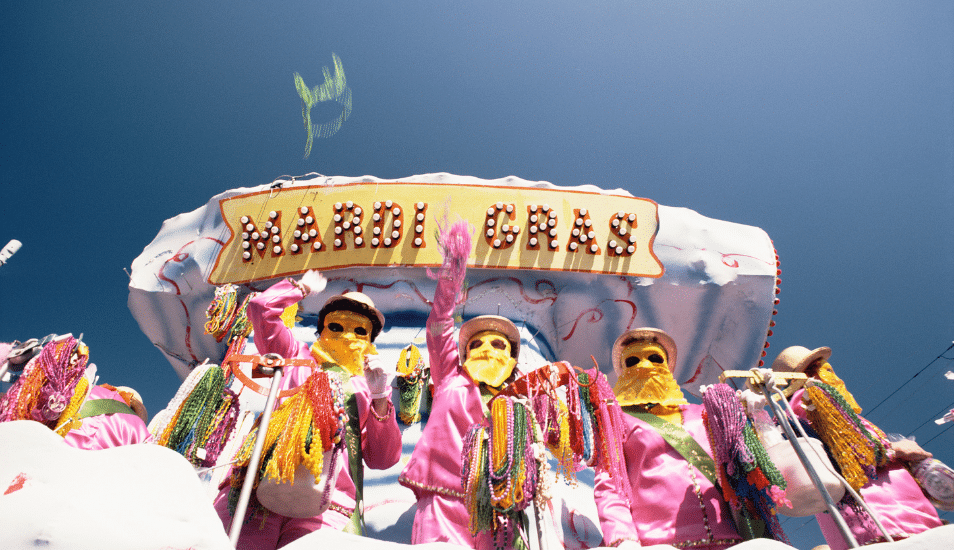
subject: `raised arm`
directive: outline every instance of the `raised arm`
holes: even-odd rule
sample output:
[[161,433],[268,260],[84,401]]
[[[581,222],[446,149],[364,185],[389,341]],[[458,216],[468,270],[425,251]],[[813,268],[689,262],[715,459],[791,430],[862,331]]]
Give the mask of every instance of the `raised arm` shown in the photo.
[[300,301],[304,296],[302,289],[288,280],[282,280],[250,300],[247,310],[247,315],[253,327],[254,333],[254,342],[259,354],[275,353],[287,358],[294,358],[299,356],[302,352],[307,353],[307,346],[296,341],[291,330],[285,326],[281,319],[281,315],[285,308]]
[[466,273],[466,264],[471,251],[471,241],[470,228],[467,222],[461,220],[440,231],[439,240],[443,262],[438,274],[437,285],[431,311],[426,324],[427,343],[430,360],[430,371],[435,387],[440,386],[441,382],[458,367],[459,361],[456,343],[453,337],[454,327],[453,312],[456,307]]

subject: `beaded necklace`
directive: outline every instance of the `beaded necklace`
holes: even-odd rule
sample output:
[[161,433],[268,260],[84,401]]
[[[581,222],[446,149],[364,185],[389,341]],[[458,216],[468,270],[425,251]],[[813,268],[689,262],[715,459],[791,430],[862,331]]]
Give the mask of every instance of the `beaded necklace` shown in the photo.
[[206,311],[206,317],[209,319],[205,325],[205,332],[214,336],[217,342],[221,342],[229,333],[234,320],[236,309],[237,287],[231,284],[216,287],[214,297]]
[[[270,479],[282,483],[295,481],[295,469],[301,464],[305,465],[312,474],[317,484],[321,477],[324,452],[334,449],[332,465],[336,465],[337,457],[344,445],[344,432],[348,417],[345,408],[345,395],[343,387],[336,373],[320,370],[315,372],[300,386],[300,390],[286,400],[274,411],[265,436],[262,459],[254,484],[256,488],[261,479]],[[258,431],[257,425],[247,435],[235,458],[236,466],[231,473],[230,509],[233,513],[247,470]]]
[[510,388],[520,388],[519,395],[511,395],[515,390],[499,393],[489,402],[489,413],[484,422],[472,425],[464,440],[461,483],[470,516],[470,532],[475,535],[481,531],[492,530],[497,547],[507,547],[524,540],[522,532],[526,524],[525,508],[532,502],[544,506],[551,495],[547,449],[556,457],[563,476],[570,483],[575,482],[576,465],[582,462],[604,469],[617,478],[625,475],[622,445],[623,423],[610,386],[598,369],[577,372],[563,364],[559,381],[554,381],[549,365],[515,382]]
[[58,420],[68,408],[73,400],[77,385],[83,377],[88,359],[88,348],[72,336],[67,336],[48,343],[30,363],[8,392],[3,403],[3,409],[0,413],[0,420],[35,420],[53,429],[59,425]]
[[168,439],[167,430],[169,426],[177,417],[183,403],[189,396],[192,391],[203,377],[206,371],[215,365],[201,364],[193,368],[193,369],[182,383],[174,396],[165,409],[156,415],[149,426],[149,430],[156,442],[163,446]]
[[67,407],[60,416],[56,423],[58,427],[54,430],[60,435],[65,437],[68,432],[81,426],[83,421],[75,418],[86,399],[90,389],[90,381],[85,375],[78,380],[72,399]]
[[214,336],[217,342],[226,341],[230,346],[227,356],[240,351],[241,347],[232,349],[237,341],[244,343],[244,339],[251,333],[252,327],[247,315],[247,309],[249,302],[257,293],[251,293],[246,296],[239,306],[238,301],[238,287],[231,284],[226,284],[216,288],[215,294],[206,311],[206,316],[208,320],[205,325],[205,333]]
[[805,386],[807,396],[814,409],[807,411],[807,418],[812,427],[823,441],[837,463],[846,481],[857,491],[870,480],[874,479],[876,467],[887,462],[887,440],[882,432],[857,414],[836,388],[824,383],[811,380]]
[[228,381],[222,369],[215,365],[199,365],[190,374],[164,412],[175,410],[168,422],[161,420],[149,429],[158,444],[174,450],[185,457],[194,467],[209,467],[215,465],[238,420],[239,406],[237,394],[227,387]]
[[429,372],[419,349],[412,344],[402,349],[398,363],[396,380],[400,395],[400,409],[398,413],[399,419],[407,425],[421,421],[422,416],[421,411],[422,398],[429,382]]
[[737,396],[736,391],[726,384],[716,384],[703,392],[703,421],[712,451],[723,496],[737,514],[742,525],[738,525],[740,533],[758,533],[763,531],[756,526],[765,525],[764,533],[774,539],[785,543],[789,542],[777,519],[777,502],[784,499],[785,480],[772,462],[757,436],[751,421],[746,415],[744,407]]

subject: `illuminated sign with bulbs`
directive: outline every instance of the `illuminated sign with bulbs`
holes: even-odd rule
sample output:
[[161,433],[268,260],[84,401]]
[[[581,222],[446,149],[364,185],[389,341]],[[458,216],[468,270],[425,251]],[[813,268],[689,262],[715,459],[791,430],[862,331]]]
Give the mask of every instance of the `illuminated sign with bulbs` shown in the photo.
[[233,196],[220,201],[221,214],[231,235],[219,253],[209,279],[212,284],[238,283],[296,274],[312,269],[325,270],[348,267],[375,266],[433,267],[442,264],[436,236],[439,225],[462,217],[476,228],[469,266],[479,268],[568,271],[660,278],[665,270],[651,249],[658,226],[657,204],[652,200],[575,190],[547,188],[413,183],[370,183],[335,186],[297,186]]

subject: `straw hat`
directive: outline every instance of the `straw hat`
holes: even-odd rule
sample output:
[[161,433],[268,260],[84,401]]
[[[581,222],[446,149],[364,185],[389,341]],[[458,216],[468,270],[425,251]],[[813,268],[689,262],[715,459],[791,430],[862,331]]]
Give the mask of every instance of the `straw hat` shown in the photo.
[[129,406],[133,409],[137,416],[141,418],[143,422],[148,424],[148,416],[146,408],[143,403],[141,396],[135,389],[125,386],[116,387],[116,392],[124,397],[128,398],[130,402]]
[[464,323],[461,327],[459,332],[458,345],[459,357],[463,360],[466,356],[466,346],[475,334],[486,331],[495,331],[502,334],[507,338],[511,345],[511,355],[514,359],[518,358],[521,338],[518,329],[510,320],[500,316],[492,315],[482,315],[474,318]]
[[325,303],[318,315],[318,319],[319,333],[324,327],[324,320],[327,314],[336,311],[350,311],[365,316],[370,320],[372,325],[371,339],[372,343],[380,333],[384,326],[385,322],[384,316],[374,305],[373,301],[366,295],[360,292],[349,292],[344,294],[331,297]]
[[830,347],[822,347],[811,350],[801,346],[792,346],[782,350],[773,362],[771,368],[773,371],[784,372],[796,372],[803,373],[809,365],[820,359],[826,362],[832,353]]
[[642,328],[634,329],[626,332],[617,338],[612,350],[612,357],[614,370],[617,375],[622,371],[622,366],[620,363],[621,356],[623,349],[633,342],[642,341],[652,341],[661,345],[667,353],[667,364],[671,373],[675,369],[677,357],[677,347],[674,341],[670,335],[664,331],[656,328],[646,327]]

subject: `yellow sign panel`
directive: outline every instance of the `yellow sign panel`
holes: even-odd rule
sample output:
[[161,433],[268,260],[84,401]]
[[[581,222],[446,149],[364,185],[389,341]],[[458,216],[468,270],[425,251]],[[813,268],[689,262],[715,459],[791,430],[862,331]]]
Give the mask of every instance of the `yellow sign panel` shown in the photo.
[[302,186],[237,195],[220,201],[221,215],[231,234],[217,258],[209,279],[212,284],[238,283],[296,274],[312,269],[322,270],[363,266],[440,266],[441,258],[436,238],[438,224],[461,217],[477,228],[469,266],[481,268],[568,271],[660,278],[665,270],[651,249],[658,226],[657,204],[651,200],[561,189],[413,183],[357,183],[339,186]]

